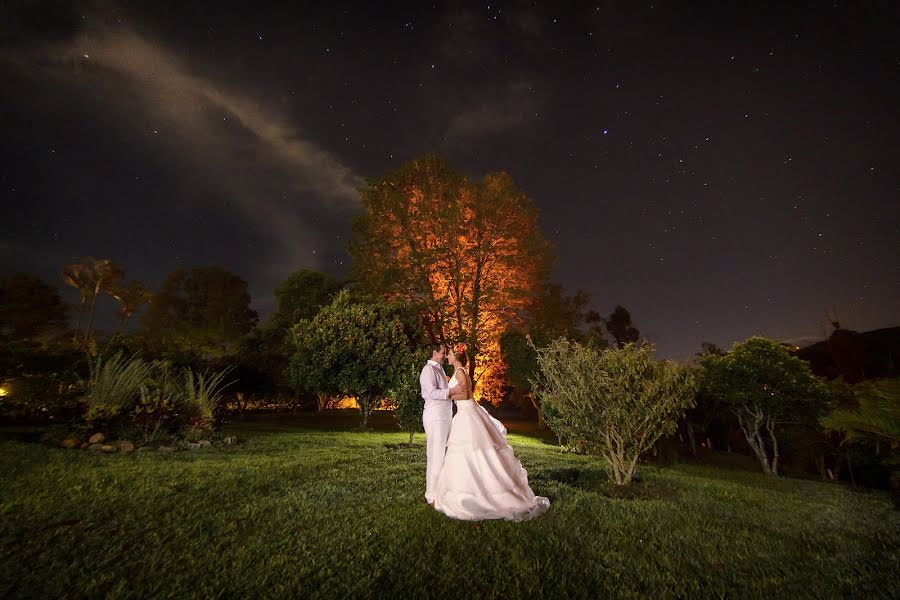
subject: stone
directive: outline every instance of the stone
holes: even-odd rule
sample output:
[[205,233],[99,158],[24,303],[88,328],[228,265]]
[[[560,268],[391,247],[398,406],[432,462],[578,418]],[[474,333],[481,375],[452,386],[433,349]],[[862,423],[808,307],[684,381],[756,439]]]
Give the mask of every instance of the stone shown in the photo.
[[212,442],[212,446],[215,447],[220,448],[225,446],[225,444],[224,442],[220,440],[217,440]]
[[155,450],[152,446],[142,446],[137,448],[137,452],[143,452]]
[[192,450],[196,450],[200,448],[202,444],[192,442],[187,444],[187,447]]
[[74,437],[70,437],[62,441],[61,446],[67,449],[72,449],[77,448],[81,446],[81,441]]
[[106,453],[111,453],[116,451],[116,446],[112,445],[102,444],[100,450]]
[[237,442],[236,437],[230,436],[224,438],[224,443],[227,445],[231,445],[236,443]]
[[103,445],[99,443],[93,443],[89,445],[87,449],[91,451],[101,451],[101,449]]
[[88,448],[90,444],[87,442],[85,442],[80,445],[81,450],[82,449],[86,449]]
[[135,445],[130,441],[124,440],[126,441],[120,441],[115,444],[120,451],[129,453],[135,451]]
[[94,433],[89,439],[89,444],[100,444],[104,442],[106,438],[103,433]]
[[197,443],[199,443],[200,447],[209,447],[211,446],[211,442],[208,440],[201,440]]
[[175,449],[176,450],[174,446],[160,446],[159,449],[160,452],[175,452]]

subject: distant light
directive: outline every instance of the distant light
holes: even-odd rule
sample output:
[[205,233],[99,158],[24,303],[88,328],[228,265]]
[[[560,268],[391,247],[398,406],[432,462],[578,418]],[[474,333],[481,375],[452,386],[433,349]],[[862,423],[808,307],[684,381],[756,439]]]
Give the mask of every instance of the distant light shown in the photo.
[[0,397],[3,397],[8,395],[8,391],[6,388],[2,387],[0,387]]
[[604,135],[607,135],[608,133],[608,129],[604,129],[603,132]]

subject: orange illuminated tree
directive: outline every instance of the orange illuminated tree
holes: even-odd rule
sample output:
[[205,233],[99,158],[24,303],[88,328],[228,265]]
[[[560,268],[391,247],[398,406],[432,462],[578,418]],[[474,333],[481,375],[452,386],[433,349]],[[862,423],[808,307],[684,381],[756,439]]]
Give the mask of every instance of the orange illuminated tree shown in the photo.
[[364,211],[355,224],[355,234],[349,248],[353,261],[353,277],[368,290],[386,297],[400,299],[417,310],[426,336],[434,341],[465,342],[478,395],[499,402],[504,368],[498,339],[510,325],[519,322],[525,309],[533,302],[552,262],[551,248],[539,230],[537,210],[531,200],[516,187],[509,175],[503,172],[488,173],[481,181],[471,181],[451,168],[441,157],[427,156],[408,163],[379,179],[370,181],[361,193]]

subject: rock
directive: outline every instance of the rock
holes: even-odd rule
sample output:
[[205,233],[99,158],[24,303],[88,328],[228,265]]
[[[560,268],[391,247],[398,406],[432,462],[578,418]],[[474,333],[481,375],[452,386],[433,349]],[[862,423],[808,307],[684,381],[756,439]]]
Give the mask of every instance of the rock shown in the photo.
[[143,452],[155,450],[152,446],[142,446],[137,448],[137,452]]
[[135,445],[130,441],[120,441],[116,443],[116,445],[120,451],[129,453],[135,451]]
[[174,446],[160,446],[159,449],[160,452],[175,452],[175,449],[176,450]]
[[101,451],[101,449],[103,445],[99,443],[93,443],[89,445],[87,449],[91,451]]
[[85,442],[80,445],[81,450],[82,449],[85,449],[89,447],[90,444],[87,442]]
[[231,445],[236,443],[237,442],[236,437],[230,436],[224,438],[224,441],[225,445]]
[[212,442],[212,446],[215,447],[219,448],[225,446],[225,444],[224,442],[220,440],[217,440]]
[[81,446],[81,441],[74,437],[70,437],[62,441],[61,446],[67,449],[72,449],[77,448]]
[[187,447],[192,450],[195,450],[200,448],[202,444],[192,442],[187,444]]
[[100,444],[104,442],[106,438],[103,433],[94,433],[89,439],[89,444]]
[[108,453],[114,452],[116,451],[116,447],[117,446],[104,444],[105,445],[101,445],[101,451]]
[[211,446],[211,442],[208,440],[201,440],[197,443],[199,443],[200,447],[209,447]]

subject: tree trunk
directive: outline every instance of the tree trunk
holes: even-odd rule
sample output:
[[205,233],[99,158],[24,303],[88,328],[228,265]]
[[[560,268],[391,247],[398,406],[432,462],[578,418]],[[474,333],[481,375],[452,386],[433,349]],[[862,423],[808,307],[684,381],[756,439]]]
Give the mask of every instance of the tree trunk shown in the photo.
[[857,486],[850,458],[849,459],[849,455],[846,459],[849,477],[850,477],[851,485],[855,489]]
[[767,429],[771,438],[773,446],[773,457],[771,461],[771,474],[778,476],[778,470],[779,452],[777,439],[775,435],[775,427],[774,418],[769,417],[766,422]]
[[824,455],[820,455],[815,457],[815,462],[818,472],[819,470],[821,481],[827,481],[827,478],[825,466],[825,459]]
[[693,430],[692,422],[688,421],[686,423],[687,434],[692,454],[695,458],[697,455],[696,442]]
[[414,431],[410,431],[409,434],[409,439],[408,446],[411,448],[413,445],[413,441]]
[[363,430],[367,430],[368,419],[370,415],[374,401],[370,398],[362,396],[356,398],[359,406],[361,419],[361,424],[360,428]]
[[317,413],[320,414],[324,411],[325,406],[328,400],[328,395],[323,393],[316,393],[317,401]]
[[768,460],[766,454],[765,447],[761,445],[761,440],[758,429],[754,428],[759,424],[752,424],[748,418],[741,414],[736,414],[741,429],[749,445],[758,458],[765,474],[770,474]]
[[73,338],[73,343],[77,338],[80,330],[82,318],[84,314],[85,309],[86,297],[82,294],[81,299],[78,311],[78,317],[76,323],[76,332]]
[[90,307],[89,312],[89,318],[88,323],[86,327],[84,340],[85,344],[90,335],[94,319],[96,299],[99,296],[101,285],[98,283],[95,288]]
[[540,406],[534,394],[532,393],[527,393],[528,396],[532,404],[536,410],[538,414],[538,430],[545,430],[547,426],[545,420],[543,411]]

